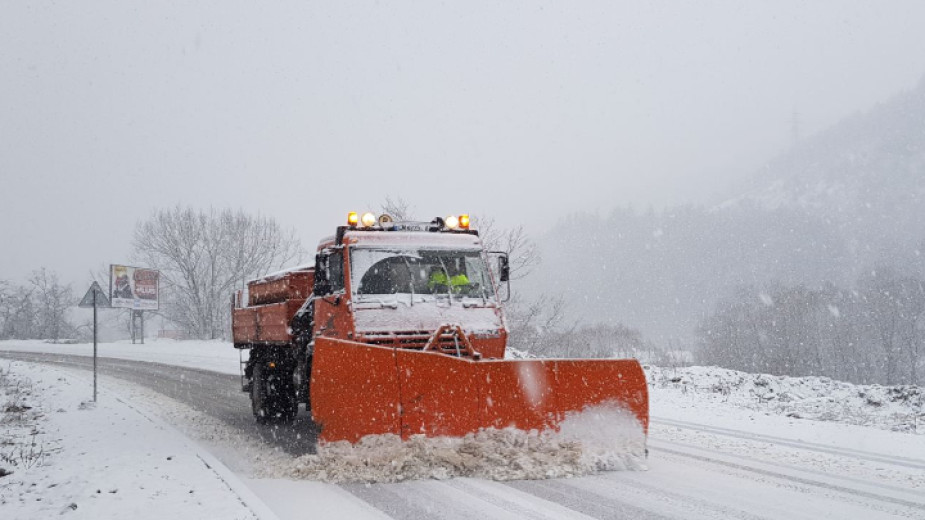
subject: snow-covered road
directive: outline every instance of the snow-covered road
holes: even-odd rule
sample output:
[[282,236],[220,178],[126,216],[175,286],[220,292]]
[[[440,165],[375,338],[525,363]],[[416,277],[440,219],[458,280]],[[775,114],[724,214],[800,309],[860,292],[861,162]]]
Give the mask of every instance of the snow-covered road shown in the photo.
[[[247,397],[238,391],[239,380],[235,375],[128,360],[103,359],[100,365],[107,391],[158,409],[161,416],[201,443],[245,480],[246,484],[281,518],[407,518],[411,519],[462,518],[754,518],[770,519],[829,518],[925,518],[925,461],[921,436],[876,430],[863,427],[731,414],[719,422],[655,402],[647,471],[620,471],[569,479],[499,482],[464,478],[416,481],[393,484],[334,484],[278,478],[268,467],[283,465],[294,456],[312,451],[316,432],[304,416],[293,425],[257,426],[251,417]],[[0,357],[40,361],[73,370],[90,368],[88,358],[68,355],[0,352]]]

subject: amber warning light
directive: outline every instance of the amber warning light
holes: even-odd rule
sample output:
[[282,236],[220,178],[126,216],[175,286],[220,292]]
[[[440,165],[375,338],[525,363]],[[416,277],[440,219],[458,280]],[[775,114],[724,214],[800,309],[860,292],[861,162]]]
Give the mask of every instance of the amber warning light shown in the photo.
[[421,223],[396,223],[392,216],[385,214],[377,216],[371,212],[359,213],[351,210],[347,217],[347,227],[369,230],[390,230],[423,231],[427,230],[434,231],[469,231],[471,222],[469,214],[450,215],[444,218],[438,217],[429,224]]

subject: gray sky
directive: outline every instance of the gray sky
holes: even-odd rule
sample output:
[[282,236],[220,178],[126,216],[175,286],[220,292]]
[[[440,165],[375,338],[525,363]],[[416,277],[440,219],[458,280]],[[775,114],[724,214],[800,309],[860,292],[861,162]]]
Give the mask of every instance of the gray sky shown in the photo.
[[794,108],[805,136],[916,84],[925,73],[925,1],[739,2],[336,2],[119,2],[3,2],[0,6],[0,279],[20,280],[43,265],[82,285],[90,268],[127,261],[134,223],[162,205],[240,206],[276,217],[284,226],[296,228],[308,249],[342,222],[347,211],[375,208],[387,193],[412,201],[422,218],[457,212],[494,215],[503,226],[526,222],[535,234],[569,211],[703,201],[789,145]]

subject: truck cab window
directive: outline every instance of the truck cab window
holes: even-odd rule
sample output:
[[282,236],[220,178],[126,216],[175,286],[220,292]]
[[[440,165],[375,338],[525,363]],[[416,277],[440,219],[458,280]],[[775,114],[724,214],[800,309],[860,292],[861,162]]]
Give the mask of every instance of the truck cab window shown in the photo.
[[344,258],[342,249],[341,250],[333,251],[329,254],[328,263],[329,280],[332,292],[339,292],[343,291],[345,287],[344,276]]
[[353,292],[358,295],[384,295],[403,294],[417,297],[453,295],[459,297],[494,298],[488,272],[479,250],[384,249],[366,248],[352,248],[351,253],[351,279],[354,285]]

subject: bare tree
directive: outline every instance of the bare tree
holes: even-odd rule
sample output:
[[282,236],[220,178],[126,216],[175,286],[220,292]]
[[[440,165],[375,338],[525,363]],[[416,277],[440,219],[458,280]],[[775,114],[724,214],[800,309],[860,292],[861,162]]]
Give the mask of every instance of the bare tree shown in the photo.
[[32,287],[18,286],[7,284],[4,297],[0,303],[0,318],[2,322],[0,326],[0,338],[7,339],[31,339],[35,337],[37,320],[34,298]]
[[510,261],[511,280],[518,280],[528,276],[541,261],[540,253],[536,244],[527,234],[525,228],[521,225],[511,228],[499,228],[493,217],[480,217],[474,223],[487,250],[504,252],[508,254]]
[[0,279],[0,339],[8,339],[17,337],[16,317],[20,306],[20,300],[17,296],[17,288],[7,281]]
[[391,196],[386,196],[385,201],[382,203],[380,208],[382,212],[389,215],[397,221],[408,221],[413,220],[413,208],[410,203],[400,196],[393,199]]
[[301,260],[303,251],[293,231],[284,231],[274,219],[263,216],[251,216],[240,210],[197,210],[179,206],[155,211],[149,219],[136,225],[133,245],[135,258],[140,262],[161,272],[162,305],[165,317],[201,338],[214,338],[227,334],[230,320],[228,305],[232,293],[249,279],[261,276]]
[[35,295],[36,337],[43,339],[50,339],[56,342],[63,337],[71,334],[74,330],[74,326],[68,321],[67,314],[68,309],[77,304],[71,286],[61,284],[56,273],[42,268],[34,272],[30,280]]
[[820,290],[800,285],[792,287],[778,286],[764,290],[742,290],[738,297],[722,303],[713,315],[705,319],[700,328],[702,362],[735,369],[793,376],[820,375],[861,383],[917,384],[925,352],[925,282],[910,276],[900,275],[888,268],[878,268],[860,279],[856,290],[840,290],[832,284],[824,284]]
[[521,302],[519,297],[514,296],[506,307],[507,319],[509,326],[509,345],[513,348],[536,355],[545,356],[556,354],[563,355],[558,345],[552,339],[563,324],[564,318],[564,299],[560,297],[551,297],[541,296],[535,300],[528,302]]

